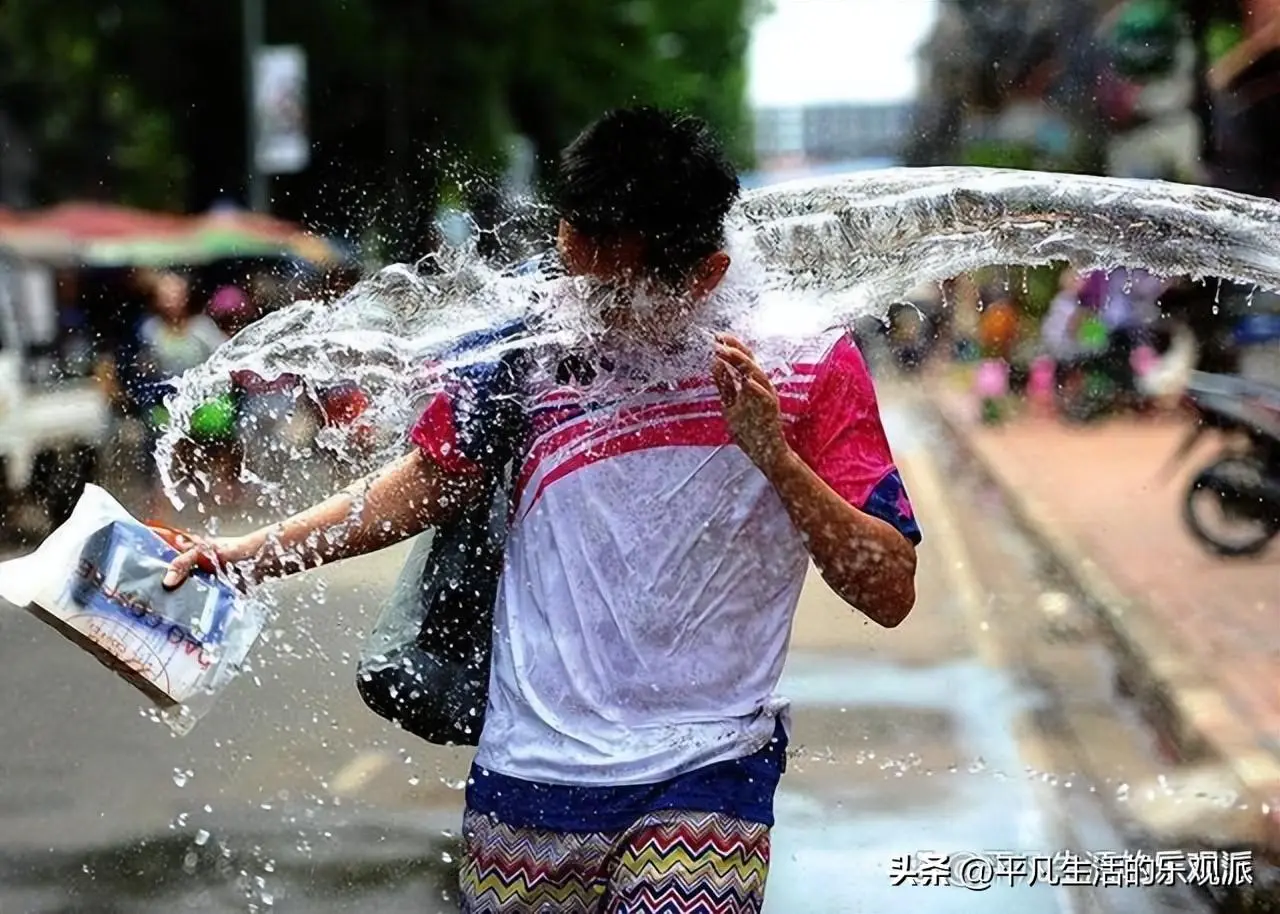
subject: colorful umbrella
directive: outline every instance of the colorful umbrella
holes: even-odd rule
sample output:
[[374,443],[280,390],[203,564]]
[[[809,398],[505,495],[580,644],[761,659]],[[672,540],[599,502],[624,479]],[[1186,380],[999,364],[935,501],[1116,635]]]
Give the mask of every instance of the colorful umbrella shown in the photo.
[[155,237],[178,237],[190,231],[191,221],[189,217],[167,213],[161,213],[108,204],[84,202],[62,204],[40,211],[19,216],[25,228],[60,232],[80,241],[104,239],[120,239],[144,236]]
[[68,203],[35,213],[5,213],[0,216],[0,244],[30,256],[53,256],[95,266],[131,266],[158,267],[202,264],[227,258],[289,256],[323,267],[339,263],[347,259],[340,247],[289,222],[260,214],[235,211],[193,216],[158,213],[98,203]]
[[0,208],[0,247],[6,251],[27,257],[62,263],[74,262],[78,249],[74,241],[62,231],[30,225],[28,217],[23,213],[12,209]]
[[239,210],[218,210],[201,217],[200,235],[212,246],[225,245],[229,247],[240,245],[247,247],[271,245],[295,257],[320,266],[336,265],[347,259],[345,252],[328,239],[305,230],[293,223],[263,214]]

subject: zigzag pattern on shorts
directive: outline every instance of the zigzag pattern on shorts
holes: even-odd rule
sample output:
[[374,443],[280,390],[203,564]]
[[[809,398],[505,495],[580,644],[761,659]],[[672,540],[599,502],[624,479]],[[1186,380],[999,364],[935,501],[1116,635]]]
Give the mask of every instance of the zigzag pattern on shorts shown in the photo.
[[769,864],[768,827],[712,814],[681,813],[646,826],[626,843],[612,877],[610,911],[645,914],[757,914],[761,908]]
[[518,829],[491,821],[488,817],[468,814],[464,826],[468,851],[461,870],[461,890],[471,914],[489,914],[559,912],[567,914],[593,914],[598,911],[607,886],[608,876],[599,863],[608,857],[614,841],[613,834],[562,834],[531,829]]
[[475,914],[531,914],[545,912],[579,914],[759,914],[768,870],[769,828],[716,814],[664,812],[647,817],[629,831],[591,834],[561,834],[509,827],[480,816],[467,816],[468,852],[460,875],[466,910]]

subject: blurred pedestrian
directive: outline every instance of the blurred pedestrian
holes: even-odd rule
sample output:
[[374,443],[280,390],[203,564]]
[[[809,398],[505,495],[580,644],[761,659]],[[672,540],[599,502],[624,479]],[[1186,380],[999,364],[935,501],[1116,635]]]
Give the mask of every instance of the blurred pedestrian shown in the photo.
[[227,337],[207,314],[194,312],[191,306],[188,280],[178,273],[166,271],[155,275],[151,283],[153,313],[143,321],[139,334],[147,357],[159,381],[171,380],[204,363]]
[[1145,270],[1137,269],[1121,269],[1105,273],[1105,297],[1099,310],[1099,316],[1109,333],[1123,349],[1132,349],[1145,340],[1151,327],[1159,317],[1159,309],[1156,303],[1165,286],[1164,281]]
[[989,302],[979,318],[978,334],[979,344],[985,358],[998,359],[1009,362],[1021,333],[1021,315],[1016,303],[1009,294],[989,293],[983,297]]
[[1164,291],[1158,302],[1160,310],[1167,319],[1179,322],[1188,329],[1194,337],[1197,345],[1196,369],[1203,372],[1223,374],[1238,374],[1241,367],[1240,350],[1235,342],[1234,323],[1217,305],[1218,290],[1215,285],[1183,278]]
[[1059,278],[1059,291],[1052,301],[1041,326],[1041,339],[1046,353],[1056,361],[1064,360],[1073,356],[1078,350],[1077,335],[1082,314],[1080,299],[1083,278],[1074,268],[1066,267]]
[[207,309],[208,316],[227,337],[234,336],[257,319],[258,315],[257,310],[246,292],[237,285],[228,284],[219,287],[211,297]]
[[[191,306],[190,285],[186,277],[176,272],[144,273],[142,283],[150,293],[151,314],[144,318],[139,329],[140,358],[150,382],[149,451],[154,454],[160,436],[171,420],[163,398],[173,391],[173,383],[186,372],[202,365],[227,338],[207,314],[195,312]],[[155,473],[157,468],[154,461],[147,461],[148,483],[151,489],[150,516],[158,520],[166,502]],[[195,463],[201,455],[191,442],[184,439],[174,457],[177,470]],[[205,462],[226,456],[221,454],[203,454]],[[224,465],[221,472],[214,475],[226,476]]]

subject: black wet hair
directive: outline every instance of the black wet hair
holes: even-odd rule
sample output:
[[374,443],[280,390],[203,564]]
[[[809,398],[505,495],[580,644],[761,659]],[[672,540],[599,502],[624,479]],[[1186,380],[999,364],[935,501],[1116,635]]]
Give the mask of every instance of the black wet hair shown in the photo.
[[700,261],[724,246],[724,222],[740,191],[739,177],[715,135],[702,119],[685,114],[645,106],[611,110],[587,127],[562,153],[554,202],[559,215],[577,231],[593,242],[608,243],[634,237],[643,244],[643,265],[656,279],[678,285]]

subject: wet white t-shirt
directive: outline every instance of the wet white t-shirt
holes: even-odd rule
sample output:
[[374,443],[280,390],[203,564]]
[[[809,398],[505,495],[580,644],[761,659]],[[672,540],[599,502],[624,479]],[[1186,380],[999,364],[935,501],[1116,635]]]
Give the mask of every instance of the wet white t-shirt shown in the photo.
[[[486,770],[544,784],[617,785],[656,783],[708,764],[749,755],[767,743],[788,703],[775,693],[784,663],[794,613],[807,570],[808,553],[778,494],[732,440],[710,372],[677,385],[614,402],[590,386],[549,387],[533,397],[496,611],[490,697],[476,763]],[[788,438],[804,460],[844,498],[918,539],[912,511],[890,453],[866,365],[848,335],[835,331],[797,354],[788,370],[774,374]],[[447,393],[435,397],[412,432],[413,441],[448,471],[468,465],[452,400]]]

